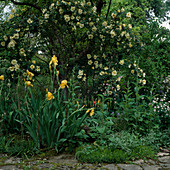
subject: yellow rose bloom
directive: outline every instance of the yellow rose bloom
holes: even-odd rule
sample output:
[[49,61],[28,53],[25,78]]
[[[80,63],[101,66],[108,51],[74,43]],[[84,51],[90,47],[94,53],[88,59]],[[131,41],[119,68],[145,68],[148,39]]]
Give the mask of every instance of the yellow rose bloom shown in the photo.
[[0,78],[0,80],[3,80],[4,82],[4,75],[1,75]]

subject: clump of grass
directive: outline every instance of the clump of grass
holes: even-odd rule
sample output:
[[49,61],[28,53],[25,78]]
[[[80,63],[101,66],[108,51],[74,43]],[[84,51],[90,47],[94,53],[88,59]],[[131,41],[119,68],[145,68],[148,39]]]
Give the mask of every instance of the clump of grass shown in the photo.
[[25,158],[27,158],[32,156],[38,151],[35,147],[33,140],[26,138],[24,138],[20,136],[14,135],[16,136],[6,136],[0,137],[0,142],[1,140],[0,147],[0,153],[6,153],[10,156],[19,156]]

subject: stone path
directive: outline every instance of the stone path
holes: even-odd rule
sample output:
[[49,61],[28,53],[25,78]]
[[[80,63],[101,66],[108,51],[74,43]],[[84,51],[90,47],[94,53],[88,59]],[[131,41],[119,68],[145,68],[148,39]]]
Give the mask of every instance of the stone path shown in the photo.
[[6,157],[8,156],[4,154],[0,154],[0,170],[39,170],[37,169],[46,170],[48,169],[53,170],[84,170],[82,169],[87,170],[85,169],[92,170],[170,170],[170,153],[164,152],[160,153],[158,153],[158,160],[137,160],[132,162],[132,164],[96,164],[80,163],[75,159],[73,155],[66,154],[62,154],[58,156],[54,156],[43,159],[40,158],[35,160],[32,159],[28,160],[23,160],[20,158],[10,157]]

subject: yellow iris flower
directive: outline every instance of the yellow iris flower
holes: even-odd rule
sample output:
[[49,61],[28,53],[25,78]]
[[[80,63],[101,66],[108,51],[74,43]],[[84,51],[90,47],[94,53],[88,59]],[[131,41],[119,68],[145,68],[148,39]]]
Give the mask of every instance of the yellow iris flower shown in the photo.
[[32,86],[33,88],[33,86],[30,81],[25,81],[25,87],[27,87]]
[[60,88],[64,89],[65,87],[66,85],[68,89],[67,80],[63,80],[62,82],[61,80]]
[[34,75],[31,71],[30,73],[28,69],[27,72],[27,76],[28,74],[30,81]]
[[1,75],[0,78],[0,80],[4,80],[4,75]]
[[85,112],[88,113],[90,112],[90,116],[93,116],[94,114],[94,108],[90,108],[92,109],[89,109]]
[[51,92],[48,92],[48,89],[46,89],[47,93],[46,95],[46,99],[47,101],[51,100],[55,98]]
[[52,56],[50,63],[49,64],[49,68],[51,71],[51,65],[53,64],[55,68],[58,64],[58,61],[56,56],[54,54],[53,57]]

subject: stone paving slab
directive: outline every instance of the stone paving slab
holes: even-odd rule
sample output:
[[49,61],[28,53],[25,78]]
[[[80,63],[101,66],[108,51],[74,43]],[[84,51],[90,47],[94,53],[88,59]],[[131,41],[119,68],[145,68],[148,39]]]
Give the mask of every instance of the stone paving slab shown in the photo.
[[132,164],[117,164],[117,166],[121,168],[123,170],[142,170],[142,168],[141,167],[137,165],[132,165],[134,164],[130,165]]
[[13,165],[7,165],[9,166],[4,166],[0,167],[0,170],[22,170]]
[[0,170],[16,170],[27,169],[34,170],[32,169],[52,170],[102,170],[170,170],[170,158],[169,153],[162,153],[158,154],[158,160],[150,160],[152,159],[145,160],[141,160],[143,159],[133,161],[133,164],[99,164],[81,163],[77,161],[73,155],[66,154],[62,154],[58,156],[54,156],[47,158],[41,158],[33,160],[27,160],[23,161],[21,158],[9,157],[7,157],[7,155],[0,154]]
[[145,170],[158,170],[162,169],[162,167],[158,165],[145,165],[141,167]]

